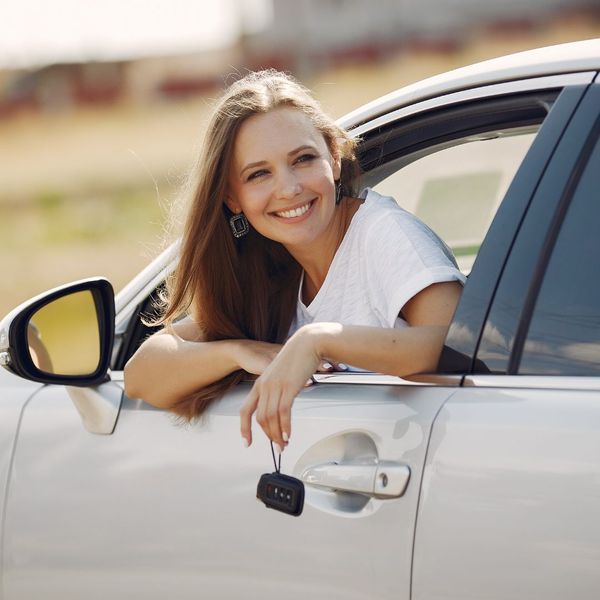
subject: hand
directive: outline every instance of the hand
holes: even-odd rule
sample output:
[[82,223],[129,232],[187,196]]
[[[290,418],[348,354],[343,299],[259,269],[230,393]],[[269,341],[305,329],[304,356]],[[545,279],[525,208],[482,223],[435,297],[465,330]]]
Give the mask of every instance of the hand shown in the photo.
[[240,368],[249,373],[258,375],[262,374],[275,358],[281,349],[282,345],[252,340],[242,340],[235,340],[235,349],[234,353],[235,359]]
[[291,437],[291,407],[295,398],[305,385],[307,381],[319,366],[322,360],[317,350],[318,338],[318,328],[308,325],[300,329],[288,340],[279,353],[255,382],[240,411],[241,421],[241,434],[249,446],[252,442],[251,421],[253,413],[256,412],[256,418],[268,437],[282,449]]

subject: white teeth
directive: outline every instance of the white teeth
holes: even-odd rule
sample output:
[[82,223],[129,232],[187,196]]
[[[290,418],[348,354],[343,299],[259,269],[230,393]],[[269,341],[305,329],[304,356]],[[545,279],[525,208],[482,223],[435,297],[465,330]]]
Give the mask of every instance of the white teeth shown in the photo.
[[286,218],[291,218],[300,216],[306,213],[309,209],[312,203],[310,202],[298,208],[286,211],[276,212],[275,215]]

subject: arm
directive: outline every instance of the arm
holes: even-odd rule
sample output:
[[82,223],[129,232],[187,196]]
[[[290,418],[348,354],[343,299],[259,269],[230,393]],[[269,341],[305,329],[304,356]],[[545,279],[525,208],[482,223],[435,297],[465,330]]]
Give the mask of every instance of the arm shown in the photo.
[[[414,296],[402,309],[401,314],[411,327],[403,329],[384,329],[372,327],[348,326],[332,323],[316,323],[311,325],[314,331],[305,331],[303,335],[315,337],[312,341],[318,355],[326,356],[335,361],[345,362],[364,369],[401,377],[422,372],[430,371],[436,368],[445,337],[463,287],[455,281],[431,285]],[[337,357],[343,354],[345,359]]]
[[257,420],[269,438],[283,448],[291,434],[291,406],[303,383],[314,371],[320,360],[326,358],[332,361],[347,363],[362,368],[392,375],[404,376],[435,369],[448,328],[462,289],[458,282],[447,282],[432,285],[415,295],[402,309],[402,314],[411,327],[403,329],[388,329],[358,326],[346,326],[336,323],[313,323],[298,330],[287,342],[278,356],[257,380],[241,410],[241,436],[251,443],[251,416],[256,411]]
[[54,371],[51,359],[46,347],[41,339],[39,331],[32,322],[29,322],[27,329],[28,343],[30,354],[35,366],[42,371],[48,373],[54,373]]
[[272,360],[281,346],[248,340],[229,340],[206,342],[200,326],[191,319],[187,318],[167,329],[163,329],[146,340],[126,364],[124,371],[125,393],[131,397],[138,397],[157,407],[168,409],[182,399],[199,389],[222,378],[239,369],[243,369],[251,373],[260,374]]

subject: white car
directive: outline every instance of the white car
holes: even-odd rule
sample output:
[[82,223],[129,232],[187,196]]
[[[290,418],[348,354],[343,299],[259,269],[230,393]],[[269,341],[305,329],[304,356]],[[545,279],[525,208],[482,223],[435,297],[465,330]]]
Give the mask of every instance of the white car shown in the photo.
[[340,123],[361,137],[362,184],[392,195],[435,229],[449,243],[468,278],[436,372],[407,380],[373,373],[317,374],[318,384],[302,391],[293,407],[294,437],[283,455],[282,471],[305,481],[305,510],[298,519],[267,508],[255,498],[260,475],[273,470],[269,442],[258,429],[255,444],[245,450],[239,435],[239,409],[251,383],[242,383],[209,410],[206,418],[191,426],[178,425],[171,414],[123,395],[123,365],[150,331],[139,320],[175,260],[175,248],[160,256],[113,300],[111,285],[100,277],[57,289],[17,308],[0,323],[0,391],[0,481],[2,599],[61,599],[307,599],[596,599],[600,597],[600,97],[600,39],[525,52],[470,66],[403,88],[348,115]]

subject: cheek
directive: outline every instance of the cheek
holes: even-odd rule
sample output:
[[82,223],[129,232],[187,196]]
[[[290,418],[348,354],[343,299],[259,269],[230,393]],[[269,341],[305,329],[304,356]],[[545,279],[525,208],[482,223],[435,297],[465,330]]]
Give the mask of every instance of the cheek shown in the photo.
[[308,169],[302,174],[304,182],[307,186],[315,187],[324,190],[329,188],[333,189],[335,183],[331,166],[327,161],[322,161],[312,169]]
[[245,190],[240,196],[240,205],[243,211],[249,219],[260,217],[263,213],[268,204],[268,197],[264,190],[261,190],[257,187],[253,189],[251,188]]

